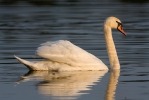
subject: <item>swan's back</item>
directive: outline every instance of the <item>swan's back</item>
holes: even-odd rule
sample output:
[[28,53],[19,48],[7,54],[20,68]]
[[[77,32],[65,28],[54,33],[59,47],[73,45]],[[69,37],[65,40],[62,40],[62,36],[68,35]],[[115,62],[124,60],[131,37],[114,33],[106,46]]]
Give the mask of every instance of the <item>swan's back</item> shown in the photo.
[[[66,64],[71,67],[73,68],[71,69],[86,70],[103,70],[108,69],[106,65],[99,59],[93,55],[89,53],[77,46],[68,41],[64,40],[60,40],[58,41],[42,43],[40,47],[38,47],[37,51],[37,55],[38,55],[49,60],[59,63]],[[67,69],[66,67],[65,69]]]

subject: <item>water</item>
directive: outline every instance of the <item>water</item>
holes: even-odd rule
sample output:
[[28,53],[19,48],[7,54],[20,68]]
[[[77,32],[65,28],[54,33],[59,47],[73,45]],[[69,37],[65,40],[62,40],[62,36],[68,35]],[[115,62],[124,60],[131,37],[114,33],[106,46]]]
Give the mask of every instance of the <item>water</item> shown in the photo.
[[[48,6],[38,6],[29,4],[25,2],[18,2],[17,4],[9,5],[1,5],[0,8],[0,96],[2,100],[25,100],[29,99],[40,100],[76,100],[82,100],[148,100],[149,96],[149,84],[148,86],[149,78],[149,71],[148,67],[149,65],[148,61],[149,55],[148,51],[149,39],[149,21],[148,23],[149,15],[149,3],[139,4],[141,3],[128,3],[120,2],[116,0],[100,0],[100,2],[95,0],[91,1],[78,0],[78,2],[65,2],[61,0],[54,5]],[[42,43],[47,41],[51,41],[63,39],[69,40],[73,43],[93,54],[102,60],[105,64],[109,66],[109,63],[105,46],[105,43],[102,30],[102,26],[105,18],[109,16],[115,16],[121,19],[123,23],[123,27],[126,32],[129,35],[126,37],[117,31],[113,30],[113,35],[119,57],[121,65],[121,72],[104,72],[106,71],[98,72],[75,72],[71,73],[67,72],[59,73],[43,72],[28,72],[29,70],[23,65],[18,62],[12,55],[16,55],[25,59],[30,60],[35,60],[34,56],[36,48]],[[55,79],[55,75],[57,77],[62,76],[62,78]]]

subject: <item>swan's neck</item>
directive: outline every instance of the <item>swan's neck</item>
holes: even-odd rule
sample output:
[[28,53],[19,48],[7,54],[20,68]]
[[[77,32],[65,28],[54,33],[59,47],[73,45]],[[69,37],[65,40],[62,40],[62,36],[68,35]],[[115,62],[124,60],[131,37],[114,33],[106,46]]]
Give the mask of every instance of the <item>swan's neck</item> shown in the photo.
[[115,47],[114,41],[113,40],[111,28],[108,26],[104,25],[104,33],[106,42],[106,46],[109,58],[110,64],[111,69],[120,69],[120,66],[119,61]]

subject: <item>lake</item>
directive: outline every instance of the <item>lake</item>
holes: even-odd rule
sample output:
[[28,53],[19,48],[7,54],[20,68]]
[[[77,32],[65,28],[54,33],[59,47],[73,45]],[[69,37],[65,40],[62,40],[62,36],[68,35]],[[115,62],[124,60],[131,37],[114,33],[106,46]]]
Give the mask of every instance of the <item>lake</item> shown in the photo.
[[[149,61],[148,63],[149,55],[149,9],[149,2],[142,3],[124,2],[125,0],[120,1],[116,0],[77,0],[58,0],[53,3],[48,5],[36,5],[28,2],[22,1],[11,4],[1,4],[0,7],[0,96],[1,100],[148,100],[149,96]],[[123,22],[123,28],[127,34],[127,36],[125,36],[118,31],[113,30],[113,35],[115,43],[121,66],[121,71],[99,71],[77,72],[60,72],[38,71],[30,71],[22,64],[17,61],[13,56],[16,55],[27,60],[33,61],[43,59],[41,58],[35,58],[36,48],[42,43],[47,41],[64,40],[68,40],[96,56],[102,60],[108,67],[110,66],[106,49],[103,31],[103,21],[110,16],[116,16]]]

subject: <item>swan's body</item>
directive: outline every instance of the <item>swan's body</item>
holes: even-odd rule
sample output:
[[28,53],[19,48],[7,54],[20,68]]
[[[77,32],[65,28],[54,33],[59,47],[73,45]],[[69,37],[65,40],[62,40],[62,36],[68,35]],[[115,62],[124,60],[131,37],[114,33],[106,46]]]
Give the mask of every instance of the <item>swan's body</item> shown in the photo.
[[[65,40],[60,40],[58,41],[52,42],[48,42],[41,44],[41,45],[37,50],[37,55],[41,57],[46,58],[46,60],[32,62],[24,60],[16,56],[14,57],[17,59],[22,63],[27,66],[30,70],[51,70],[62,71],[66,71],[85,70],[108,70],[108,67],[99,59],[93,55],[87,52],[79,47],[76,46],[70,42]],[[123,31],[121,22],[118,18],[114,17],[108,17],[104,24],[104,31],[107,49],[109,57],[111,68],[112,69],[120,69],[120,66],[117,54],[113,40],[112,35],[111,28],[117,29],[123,33],[125,35],[127,34]]]
[[29,62],[19,59],[21,58],[15,57],[20,60],[19,61],[28,66],[29,69],[34,70],[55,70],[64,71],[81,70],[106,70],[108,69],[106,65],[99,59],[93,55],[89,53],[77,46],[76,46],[70,42],[66,40],[58,40],[60,41],[49,42],[43,43],[37,50],[37,55],[47,59],[49,60],[45,60],[36,62]]

